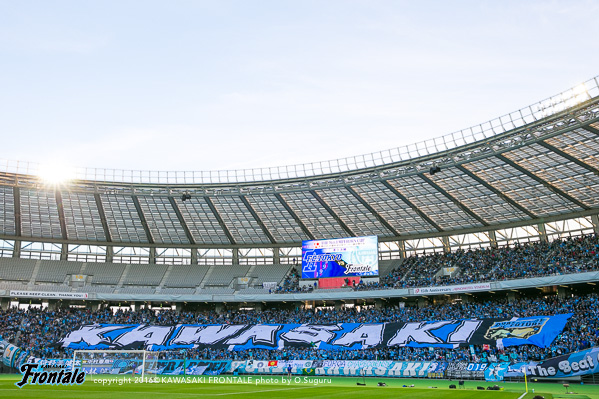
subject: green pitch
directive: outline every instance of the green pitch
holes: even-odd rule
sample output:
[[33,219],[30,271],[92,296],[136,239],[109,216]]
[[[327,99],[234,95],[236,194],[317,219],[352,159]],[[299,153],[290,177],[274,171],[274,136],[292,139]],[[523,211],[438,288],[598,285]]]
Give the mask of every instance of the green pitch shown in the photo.
[[[99,376],[87,375],[85,383],[79,386],[47,386],[27,385],[20,389],[14,385],[20,378],[15,375],[1,375],[0,380],[0,398],[14,398],[67,399],[72,398],[95,399],[117,399],[121,398],[140,399],[159,398],[163,399],[180,398],[249,398],[264,399],[268,398],[285,399],[304,398],[317,399],[336,398],[347,399],[351,398],[370,399],[398,398],[453,399],[484,398],[495,399],[530,399],[539,394],[548,399],[599,399],[599,386],[572,384],[569,390],[576,393],[567,393],[561,384],[543,383],[529,383],[529,393],[524,396],[524,383],[499,383],[504,391],[486,391],[476,390],[477,385],[487,387],[495,384],[482,381],[465,381],[465,389],[448,389],[449,384],[457,384],[457,381],[437,380],[379,378],[366,378],[366,386],[356,386],[358,379],[349,377],[295,376],[290,379],[280,376],[266,377],[254,376],[232,377],[227,381],[226,376],[215,377],[203,376],[189,377],[183,382],[180,377],[155,377],[147,382],[136,381],[132,376]],[[388,386],[378,387],[377,382],[384,382]],[[414,384],[414,387],[402,387]],[[231,378],[237,379],[233,384]]]

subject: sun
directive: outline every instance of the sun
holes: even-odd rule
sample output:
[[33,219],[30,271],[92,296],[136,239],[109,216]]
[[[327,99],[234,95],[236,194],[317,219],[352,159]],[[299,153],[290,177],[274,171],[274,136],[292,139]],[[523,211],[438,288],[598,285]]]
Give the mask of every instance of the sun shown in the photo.
[[41,164],[37,173],[37,176],[46,184],[55,186],[59,185],[63,185],[74,179],[76,175],[74,168],[64,164],[56,163],[48,163],[46,164]]

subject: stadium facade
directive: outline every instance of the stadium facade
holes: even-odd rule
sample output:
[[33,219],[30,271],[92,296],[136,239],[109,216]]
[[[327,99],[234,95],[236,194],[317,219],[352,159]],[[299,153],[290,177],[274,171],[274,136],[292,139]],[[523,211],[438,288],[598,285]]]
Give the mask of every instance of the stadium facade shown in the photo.
[[[599,85],[598,76],[573,89],[491,121],[432,140],[377,153],[311,164],[248,170],[201,172],[166,172],[78,169],[75,177],[66,184],[51,186],[39,177],[40,165],[9,160],[0,162],[0,296],[4,304],[14,297],[41,299],[30,292],[42,292],[57,300],[52,291],[68,298],[96,301],[255,302],[400,298],[423,295],[414,288],[379,291],[320,290],[310,293],[270,294],[264,283],[280,283],[301,258],[301,240],[378,235],[381,276],[390,271],[410,255],[472,248],[504,246],[521,241],[546,241],[567,236],[599,232]],[[589,272],[576,275],[549,276],[513,281],[492,281],[483,291],[508,290],[590,283],[599,280],[599,273]]]

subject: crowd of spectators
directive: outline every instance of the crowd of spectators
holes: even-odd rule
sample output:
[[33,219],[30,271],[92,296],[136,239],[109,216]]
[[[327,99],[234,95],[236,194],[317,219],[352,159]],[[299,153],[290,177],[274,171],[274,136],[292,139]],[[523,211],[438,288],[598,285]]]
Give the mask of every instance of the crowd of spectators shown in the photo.
[[[516,243],[515,245],[496,248],[485,248],[466,250],[461,249],[453,252],[413,255],[404,260],[400,266],[385,276],[381,276],[379,283],[360,283],[355,290],[368,290],[422,287],[497,281],[576,273],[599,270],[599,240],[596,234],[592,234],[547,242]],[[455,268],[455,273],[451,277],[443,275],[442,268]]]
[[[509,303],[502,300],[480,302],[433,305],[418,308],[409,306],[365,309],[350,308],[314,310],[310,309],[214,312],[191,312],[168,310],[159,311],[147,309],[114,312],[108,308],[96,310],[72,308],[62,309],[0,309],[0,337],[16,345],[28,349],[38,356],[48,358],[70,357],[72,352],[55,344],[77,325],[96,323],[173,325],[178,323],[199,324],[294,323],[331,324],[347,321],[369,323],[382,322],[441,320],[468,318],[518,317],[564,313],[574,313],[564,330],[550,347],[542,349],[535,346],[510,347],[500,352],[496,347],[486,351],[475,346],[475,358],[484,361],[506,360],[515,361],[539,360],[599,345],[599,300],[596,294],[585,296],[559,299],[555,296],[533,299],[519,299]],[[511,247],[487,248],[411,256],[378,283],[360,284],[353,289],[360,290],[419,287],[494,281],[599,270],[599,239],[595,234],[548,242],[518,243]],[[247,359],[315,359],[473,360],[469,348],[447,349],[408,348],[370,349],[355,351],[330,351],[311,348],[287,348],[283,350],[268,351],[264,350],[234,351],[203,349],[190,349],[189,356],[211,360],[230,359],[240,360]],[[294,267],[275,292],[294,292],[311,291],[313,286],[299,288],[299,271]],[[453,277],[439,277],[441,268],[456,268]]]
[[[370,308],[334,308],[282,310],[272,309],[259,311],[191,312],[171,310],[142,309],[134,311],[113,311],[108,308],[98,310],[71,308],[50,310],[37,308],[0,310],[0,337],[16,345],[31,350],[35,356],[49,358],[72,357],[72,351],[55,344],[79,325],[96,323],[172,325],[180,323],[191,324],[235,324],[290,323],[331,324],[349,321],[359,323],[397,322],[483,318],[506,318],[574,313],[564,330],[547,349],[529,345],[499,349],[475,346],[474,359],[469,348],[448,349],[442,348],[374,348],[362,350],[342,351],[320,350],[314,347],[267,350],[256,349],[240,351],[205,349],[189,349],[188,357],[209,360],[245,360],[249,359],[272,360],[285,359],[308,360],[326,359],[397,360],[445,360],[514,361],[541,360],[599,345],[599,296],[594,294],[559,299],[556,295],[531,299],[524,298],[516,299],[509,303],[505,300],[449,303],[419,307],[414,306]],[[181,356],[175,351],[170,356]]]
[[274,292],[277,293],[288,293],[305,292],[309,292],[313,291],[314,287],[313,285],[300,286],[299,282],[300,280],[300,275],[295,265],[290,271],[286,277],[284,278],[283,282],[279,284]]

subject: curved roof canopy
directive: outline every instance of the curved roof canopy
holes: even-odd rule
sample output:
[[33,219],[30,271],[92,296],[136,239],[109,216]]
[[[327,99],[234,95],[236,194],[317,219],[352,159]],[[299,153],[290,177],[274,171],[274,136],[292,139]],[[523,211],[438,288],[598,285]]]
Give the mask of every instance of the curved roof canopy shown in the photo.
[[51,187],[34,174],[35,164],[8,162],[0,165],[0,238],[112,245],[146,245],[192,247],[260,247],[296,245],[305,239],[368,235],[378,235],[382,241],[474,232],[589,215],[599,213],[599,85],[596,78],[578,87],[539,103],[479,126],[416,145],[348,159],[305,165],[244,171],[190,172],[144,172],[83,169],[78,171],[79,178],[66,185]]

